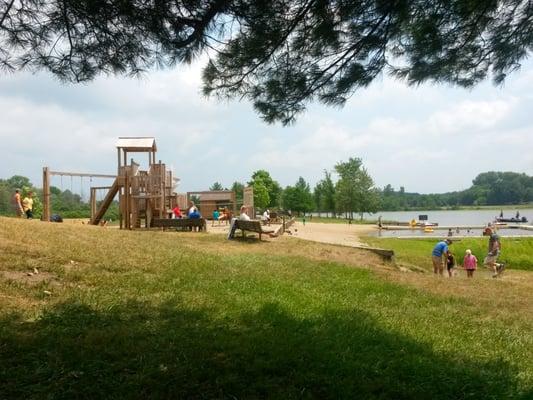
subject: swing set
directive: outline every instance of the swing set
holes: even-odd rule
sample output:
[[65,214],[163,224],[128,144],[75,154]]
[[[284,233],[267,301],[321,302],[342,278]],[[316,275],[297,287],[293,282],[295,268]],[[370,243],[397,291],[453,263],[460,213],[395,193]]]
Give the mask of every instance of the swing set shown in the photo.
[[[43,167],[43,221],[50,221],[51,212],[50,203],[50,180],[52,176],[71,176],[71,187],[73,177],[88,177],[92,183],[92,178],[106,178],[113,179],[112,186],[103,186],[91,187],[90,192],[91,225],[98,225],[115,198],[118,194],[120,228],[128,229],[149,228],[156,226],[156,220],[169,219],[173,209],[178,203],[179,195],[174,191],[179,181],[162,161],[156,162],[157,146],[153,137],[120,137],[117,142],[117,175],[52,171],[47,167]],[[148,170],[140,170],[140,165],[132,159],[128,161],[128,155],[134,153],[143,153],[148,156]],[[97,203],[97,195],[101,190],[106,192],[105,198]]]
[[[51,177],[56,176],[60,176],[61,180],[61,189],[63,189],[63,176],[70,177],[71,183],[71,192],[73,192],[73,177],[80,177],[81,196],[83,199],[83,178],[89,178],[91,183],[93,178],[101,178],[116,179],[116,175],[99,174],[91,173],[81,173],[61,171],[53,171],[48,167],[43,167],[43,212],[42,219],[45,221],[50,221],[51,213],[50,195],[51,197],[50,188]],[[96,198],[97,190],[104,189],[108,189],[111,187],[91,187],[91,196],[90,198],[91,210],[96,209],[97,198]]]

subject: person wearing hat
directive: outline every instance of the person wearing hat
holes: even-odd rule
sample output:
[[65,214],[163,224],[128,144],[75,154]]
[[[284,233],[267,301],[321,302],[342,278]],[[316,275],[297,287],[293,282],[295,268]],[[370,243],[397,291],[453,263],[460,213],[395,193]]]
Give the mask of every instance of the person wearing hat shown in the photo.
[[432,254],[432,259],[434,271],[434,274],[438,274],[443,277],[444,266],[447,261],[448,251],[448,246],[452,244],[452,240],[448,238],[446,240],[438,242],[433,249]]

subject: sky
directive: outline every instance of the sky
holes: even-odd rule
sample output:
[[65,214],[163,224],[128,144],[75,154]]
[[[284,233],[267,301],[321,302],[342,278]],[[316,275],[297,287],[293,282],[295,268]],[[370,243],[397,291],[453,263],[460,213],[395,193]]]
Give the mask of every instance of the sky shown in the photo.
[[[29,177],[36,187],[42,187],[42,167],[47,166],[56,171],[116,174],[116,139],[121,136],[154,136],[158,146],[158,159],[170,166],[181,180],[178,192],[207,190],[216,181],[229,188],[234,181],[247,182],[255,169],[266,169],[282,186],[293,185],[301,175],[313,187],[324,175],[324,170],[333,170],[335,163],[359,156],[378,188],[390,184],[397,189],[402,185],[407,192],[436,193],[467,189],[478,173],[494,170],[533,174],[533,61],[526,61],[521,70],[510,75],[503,86],[494,86],[489,80],[471,89],[432,84],[410,87],[398,80],[382,76],[365,89],[357,91],[343,108],[334,108],[313,102],[293,126],[266,125],[255,112],[251,104],[245,101],[222,102],[201,95],[201,63],[164,70],[154,70],[139,78],[103,76],[87,84],[63,84],[47,73],[0,73],[0,149],[0,178],[22,175]],[[103,184],[97,181],[54,177],[51,184],[87,196],[89,186]]]

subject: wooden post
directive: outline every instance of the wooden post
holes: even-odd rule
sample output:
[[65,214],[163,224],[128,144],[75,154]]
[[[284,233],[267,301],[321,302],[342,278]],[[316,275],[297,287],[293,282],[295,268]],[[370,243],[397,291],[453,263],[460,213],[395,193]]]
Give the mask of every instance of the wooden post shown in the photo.
[[233,191],[231,196],[231,200],[233,204],[233,215],[236,215],[237,211],[236,195],[235,191]]
[[122,192],[123,188],[119,186],[119,192],[118,190],[119,196],[119,213],[120,229],[123,229],[123,205]]
[[94,221],[95,216],[97,211],[96,196],[96,190],[95,188],[91,188],[90,198],[91,216],[91,221]]
[[50,172],[48,167],[44,167],[43,170],[43,214],[41,218],[43,221],[50,222]]
[[129,229],[131,228],[130,219],[130,210],[129,203],[130,199],[129,192],[129,177],[127,171],[125,174],[124,196],[124,221],[125,229]]
[[121,164],[121,159],[120,148],[117,148],[118,165],[117,172],[117,177],[120,176]]

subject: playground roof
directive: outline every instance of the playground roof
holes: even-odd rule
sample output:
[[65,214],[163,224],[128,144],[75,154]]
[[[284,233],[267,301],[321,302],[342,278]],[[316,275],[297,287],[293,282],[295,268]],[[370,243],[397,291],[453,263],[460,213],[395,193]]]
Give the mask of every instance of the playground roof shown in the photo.
[[154,137],[119,137],[116,146],[117,148],[121,148],[129,152],[157,151],[156,141]]

